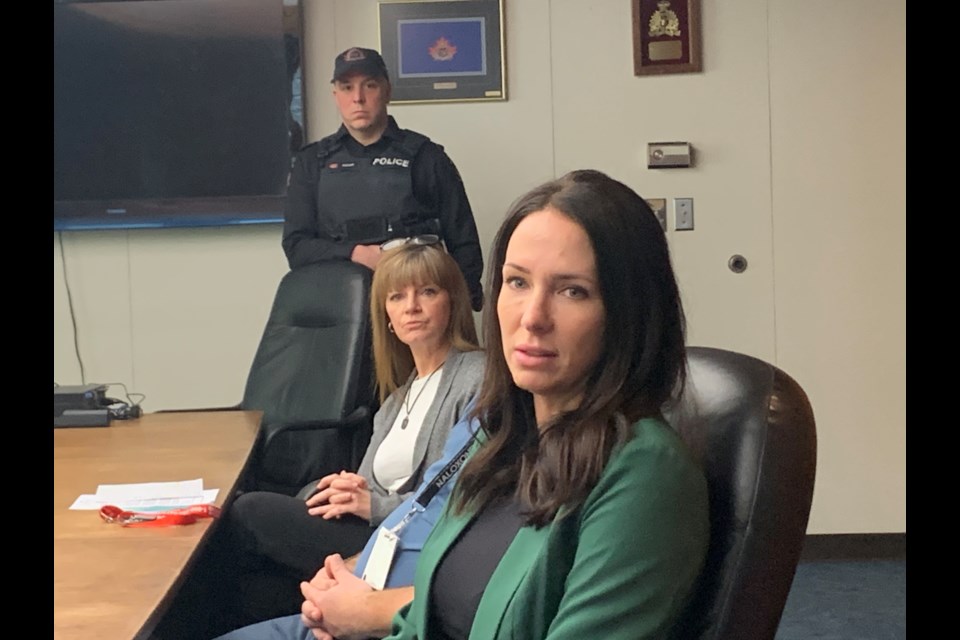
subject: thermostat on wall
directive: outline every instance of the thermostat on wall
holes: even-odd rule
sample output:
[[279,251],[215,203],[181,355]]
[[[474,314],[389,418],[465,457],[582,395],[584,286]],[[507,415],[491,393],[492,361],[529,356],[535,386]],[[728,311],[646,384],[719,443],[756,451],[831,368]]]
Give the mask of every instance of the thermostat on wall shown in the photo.
[[648,144],[648,168],[677,168],[690,167],[692,163],[691,154],[691,147],[689,143],[685,142],[654,142]]

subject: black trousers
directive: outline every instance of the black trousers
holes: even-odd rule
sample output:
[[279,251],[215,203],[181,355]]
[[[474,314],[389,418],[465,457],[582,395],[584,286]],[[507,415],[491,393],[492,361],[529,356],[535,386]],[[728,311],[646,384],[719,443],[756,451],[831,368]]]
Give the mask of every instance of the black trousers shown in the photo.
[[231,608],[235,626],[241,626],[280,616],[299,613],[303,599],[299,586],[300,581],[312,579],[328,555],[338,553],[346,558],[360,552],[375,530],[366,520],[353,516],[344,516],[339,519],[326,520],[309,514],[304,499],[271,492],[249,492],[238,497],[224,516],[224,541],[227,548],[226,561],[233,566],[224,572],[233,575],[234,596]]

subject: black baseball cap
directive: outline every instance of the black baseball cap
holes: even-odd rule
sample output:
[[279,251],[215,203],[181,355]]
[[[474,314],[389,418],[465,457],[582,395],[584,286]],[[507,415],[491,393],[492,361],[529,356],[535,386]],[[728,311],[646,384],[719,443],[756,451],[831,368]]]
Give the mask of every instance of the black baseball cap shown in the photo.
[[359,73],[373,77],[382,77],[389,80],[387,69],[382,57],[376,50],[354,47],[343,52],[336,57],[332,83],[352,73]]

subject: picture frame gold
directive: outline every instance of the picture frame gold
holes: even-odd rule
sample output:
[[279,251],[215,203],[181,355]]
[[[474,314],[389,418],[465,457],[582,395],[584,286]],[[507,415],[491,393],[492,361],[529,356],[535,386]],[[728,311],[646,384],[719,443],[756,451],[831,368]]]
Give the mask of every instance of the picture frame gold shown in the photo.
[[504,0],[381,0],[378,5],[381,52],[391,78],[393,103],[411,103],[507,100],[504,25]]
[[700,9],[700,0],[632,0],[634,75],[639,76],[702,72]]

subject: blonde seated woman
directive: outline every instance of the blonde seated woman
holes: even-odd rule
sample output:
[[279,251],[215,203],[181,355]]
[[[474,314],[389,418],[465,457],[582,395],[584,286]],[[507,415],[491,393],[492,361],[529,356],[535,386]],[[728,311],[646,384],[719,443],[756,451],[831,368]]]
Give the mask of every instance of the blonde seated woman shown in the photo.
[[239,497],[226,515],[227,538],[239,576],[232,584],[231,626],[236,627],[300,611],[303,600],[298,584],[313,577],[331,553],[349,557],[359,552],[381,521],[419,485],[424,471],[442,454],[447,435],[479,388],[483,369],[467,286],[456,262],[445,252],[441,244],[408,244],[386,251],[375,271],[371,289],[371,311],[376,379],[382,404],[374,419],[372,439],[358,469],[331,474],[319,480],[308,499],[266,492],[250,492]]

